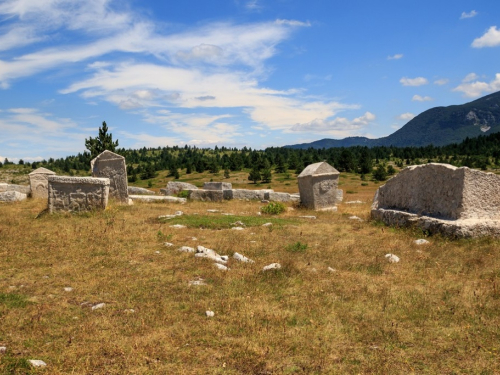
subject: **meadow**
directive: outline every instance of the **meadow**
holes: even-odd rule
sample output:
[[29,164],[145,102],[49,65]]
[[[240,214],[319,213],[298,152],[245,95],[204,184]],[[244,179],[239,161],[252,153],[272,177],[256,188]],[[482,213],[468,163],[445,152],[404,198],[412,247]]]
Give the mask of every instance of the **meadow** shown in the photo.
[[[136,204],[124,207],[112,202],[105,211],[73,214],[45,214],[46,202],[33,200],[0,206],[0,345],[8,348],[0,357],[0,373],[10,374],[500,374],[500,240],[491,238],[452,240],[438,236],[428,237],[418,230],[387,227],[369,219],[371,201],[379,182],[361,181],[359,175],[342,173],[340,179],[345,199],[336,212],[314,212],[289,204],[285,213],[278,215],[258,215],[263,204],[257,201],[193,202],[182,204]],[[242,263],[230,258],[228,271],[219,270],[209,261],[177,250],[181,247],[202,245],[230,257],[237,251],[256,263]],[[296,179],[275,175],[271,183],[257,187],[289,192],[298,192]],[[230,175],[234,187],[256,188],[243,172]],[[222,176],[192,173],[191,182],[222,180]],[[153,184],[153,191],[163,187],[169,178],[160,174]],[[48,364],[44,369],[31,368],[28,359],[40,359]],[[385,254],[392,253],[402,258],[399,263],[387,263]],[[169,221],[157,217],[174,213],[180,209],[184,214]],[[241,231],[231,230],[232,221],[242,221],[247,227]],[[265,272],[261,268],[277,261],[283,268]],[[415,245],[414,240],[424,238],[431,242],[427,245]],[[170,227],[175,223],[187,226],[181,230]],[[214,317],[206,317],[206,310],[214,311]],[[104,308],[91,309],[102,302]],[[354,214],[363,220],[350,220]],[[206,285],[191,285],[193,280]],[[314,215],[316,219],[299,217]]]

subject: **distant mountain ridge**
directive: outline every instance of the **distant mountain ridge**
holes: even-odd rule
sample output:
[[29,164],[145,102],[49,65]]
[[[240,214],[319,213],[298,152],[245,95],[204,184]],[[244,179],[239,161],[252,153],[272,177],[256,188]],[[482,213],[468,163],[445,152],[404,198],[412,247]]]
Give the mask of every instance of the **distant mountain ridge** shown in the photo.
[[378,146],[391,146],[402,147],[413,146],[417,147],[431,145],[440,146],[462,142],[465,138],[500,132],[500,91],[461,105],[454,105],[446,107],[435,107],[425,111],[418,115],[397,131],[386,137],[375,139],[371,139],[364,137],[348,137],[340,140],[332,139],[324,139],[308,143],[285,146],[284,147],[299,149],[304,148],[321,148],[363,146],[373,147]]

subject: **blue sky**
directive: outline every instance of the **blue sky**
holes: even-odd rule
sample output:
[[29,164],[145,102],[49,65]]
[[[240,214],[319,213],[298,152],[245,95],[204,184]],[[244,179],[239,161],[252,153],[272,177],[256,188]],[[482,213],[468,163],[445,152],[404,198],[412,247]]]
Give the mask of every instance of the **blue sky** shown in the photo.
[[500,90],[500,1],[420,1],[248,0],[121,1],[103,0],[0,0],[0,159],[31,161],[77,154],[85,150],[84,138],[97,135],[98,128],[104,120],[121,147],[132,148],[182,145],[266,148],[330,138],[361,136],[373,138],[389,135],[416,115],[432,107],[460,104]]

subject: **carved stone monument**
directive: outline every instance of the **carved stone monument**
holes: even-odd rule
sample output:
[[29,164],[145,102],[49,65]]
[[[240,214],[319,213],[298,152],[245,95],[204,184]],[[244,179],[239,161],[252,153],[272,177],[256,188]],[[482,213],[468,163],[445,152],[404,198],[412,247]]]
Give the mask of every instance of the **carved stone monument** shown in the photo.
[[125,159],[124,157],[107,150],[106,150],[91,161],[92,176],[99,178],[108,178],[110,181],[109,192],[109,196],[123,203],[128,203],[128,185]]
[[371,214],[373,218],[381,220],[390,225],[406,226],[415,225],[431,233],[438,232],[455,237],[467,237],[485,235],[500,235],[500,176],[491,173],[487,173],[465,167],[458,168],[447,164],[431,163],[425,165],[409,166],[378,189],[373,202]]
[[50,213],[58,211],[77,211],[102,210],[106,208],[108,200],[110,181],[108,178],[74,177],[60,176],[48,176],[48,208]]
[[52,171],[42,167],[40,167],[29,174],[30,183],[31,191],[31,197],[37,199],[48,199],[48,177],[57,174]]
[[338,194],[337,189],[338,185],[339,173],[334,167],[325,162],[319,162],[308,166],[298,175],[298,181],[301,203],[305,207],[316,210],[335,210]]

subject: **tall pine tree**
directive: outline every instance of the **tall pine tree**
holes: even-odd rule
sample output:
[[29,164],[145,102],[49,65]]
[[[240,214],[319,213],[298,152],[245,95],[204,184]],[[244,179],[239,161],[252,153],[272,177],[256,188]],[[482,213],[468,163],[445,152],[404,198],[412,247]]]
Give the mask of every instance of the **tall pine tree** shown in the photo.
[[113,142],[111,133],[108,134],[108,129],[107,125],[105,121],[103,121],[102,125],[99,129],[98,137],[94,138],[90,137],[87,139],[85,139],[85,147],[90,151],[92,159],[101,153],[106,150],[113,152],[115,152],[116,147],[118,147],[118,140]]

